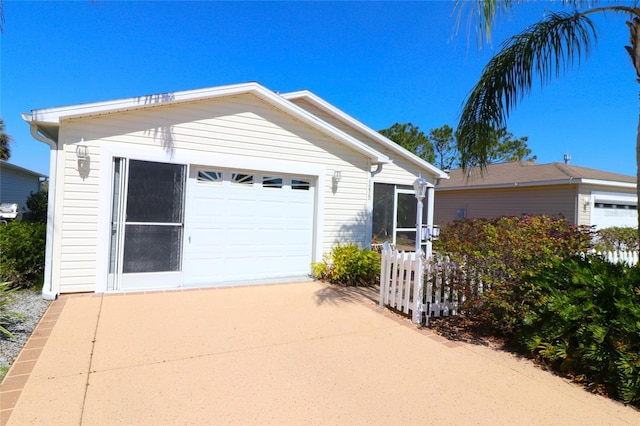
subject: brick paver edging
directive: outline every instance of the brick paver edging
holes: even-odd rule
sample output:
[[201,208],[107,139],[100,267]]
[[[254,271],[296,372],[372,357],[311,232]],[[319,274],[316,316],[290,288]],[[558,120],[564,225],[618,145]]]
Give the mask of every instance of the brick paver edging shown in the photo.
[[12,364],[9,370],[0,385],[0,426],[5,426],[8,422],[10,416],[14,407],[18,400],[25,385],[50,334],[53,329],[68,298],[63,296],[51,303],[37,325],[16,359]]

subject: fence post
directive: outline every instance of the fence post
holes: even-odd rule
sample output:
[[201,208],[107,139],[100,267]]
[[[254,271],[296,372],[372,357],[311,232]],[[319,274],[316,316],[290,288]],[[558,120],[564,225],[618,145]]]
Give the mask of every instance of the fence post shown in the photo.
[[391,261],[391,248],[388,242],[384,242],[382,246],[381,259],[380,284],[380,294],[379,305],[384,307],[385,294],[388,294],[389,270],[390,265]]
[[[412,323],[418,324],[422,322],[422,310],[423,306],[422,302],[423,298],[423,284],[424,270],[423,257],[420,251],[415,253],[416,261],[415,273],[413,285],[413,308]],[[427,318],[427,325],[428,323],[428,316]]]

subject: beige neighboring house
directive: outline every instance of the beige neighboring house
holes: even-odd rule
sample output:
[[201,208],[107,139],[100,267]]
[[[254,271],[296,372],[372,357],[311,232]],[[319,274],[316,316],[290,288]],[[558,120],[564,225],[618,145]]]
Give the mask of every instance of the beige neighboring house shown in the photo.
[[436,188],[437,198],[433,222],[440,225],[461,218],[485,218],[526,214],[543,214],[556,217],[561,216],[573,224],[594,226],[599,229],[615,226],[637,226],[637,208],[636,177],[562,163],[537,164],[531,162],[522,161],[489,165],[482,175],[479,169],[473,168],[465,174],[460,169],[451,171],[449,180],[442,180]]
[[231,85],[36,110],[22,116],[31,127],[32,136],[51,147],[48,221],[45,271],[44,298],[54,298],[60,293],[87,292],[117,292],[170,289],[298,280],[308,277],[311,263],[319,261],[337,243],[354,243],[367,248],[372,242],[374,222],[384,221],[389,239],[415,236],[415,201],[412,184],[420,175],[429,182],[423,223],[432,224],[434,185],[448,175],[308,91],[280,94],[255,83]]

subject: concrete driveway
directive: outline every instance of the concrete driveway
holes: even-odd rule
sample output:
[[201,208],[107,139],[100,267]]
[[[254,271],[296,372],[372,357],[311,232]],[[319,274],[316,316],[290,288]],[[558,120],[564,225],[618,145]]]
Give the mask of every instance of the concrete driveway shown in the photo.
[[54,302],[2,385],[2,424],[318,424],[576,424],[640,424],[640,412],[592,394],[513,355],[479,346],[449,342],[377,306],[375,295],[358,289],[342,289],[315,282],[200,290],[114,295],[66,296]]

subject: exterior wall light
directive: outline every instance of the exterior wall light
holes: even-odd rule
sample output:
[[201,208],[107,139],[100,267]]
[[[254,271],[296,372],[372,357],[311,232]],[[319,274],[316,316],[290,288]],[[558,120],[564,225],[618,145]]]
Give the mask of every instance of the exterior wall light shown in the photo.
[[85,176],[83,175],[87,173],[90,166],[90,158],[88,152],[88,146],[84,142],[84,138],[76,146],[76,154],[78,167],[78,171],[80,172],[84,180]]
[[422,228],[423,204],[423,199],[425,198],[428,182],[420,176],[413,183],[415,195],[417,201],[417,211],[416,215],[417,221],[416,228],[415,247],[416,255],[421,254]]
[[342,171],[340,170],[335,170],[333,176],[333,181],[336,183],[340,182],[342,179]]

